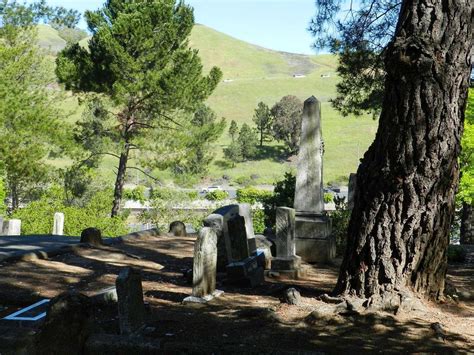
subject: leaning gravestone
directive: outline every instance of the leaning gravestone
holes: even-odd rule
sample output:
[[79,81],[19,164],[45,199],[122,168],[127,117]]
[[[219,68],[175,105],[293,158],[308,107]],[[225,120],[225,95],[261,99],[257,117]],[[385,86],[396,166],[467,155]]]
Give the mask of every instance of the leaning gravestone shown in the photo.
[[216,277],[217,255],[217,236],[214,230],[208,227],[204,227],[200,231],[194,247],[193,272],[193,285],[192,296],[186,298],[182,301],[185,303],[189,302],[204,303],[209,301],[216,297],[220,296],[223,292],[216,289]]
[[295,210],[287,207],[278,207],[276,211],[276,257],[272,259],[272,264],[271,269],[278,272],[283,275],[288,277],[297,278],[301,276],[301,258],[296,255],[295,236]]
[[21,235],[21,220],[16,219],[12,219],[12,220],[7,221],[7,230],[6,235],[9,236],[17,236]]
[[77,293],[65,293],[57,296],[50,301],[45,320],[37,336],[35,347],[35,354],[83,354],[85,344],[88,338],[93,331],[93,312],[90,300],[87,296]]
[[230,240],[234,237],[228,233],[228,221],[232,218],[238,215],[243,217],[245,221],[245,227],[250,254],[254,253],[257,249],[252,220],[250,205],[246,204],[236,204],[224,206],[218,209],[204,219],[204,226],[213,228],[216,233],[218,238],[217,249],[218,247],[218,252],[217,271],[224,271],[227,265],[235,261],[239,261],[239,259],[232,259]]
[[296,211],[295,231],[296,239],[296,254],[308,262],[327,262],[335,257],[335,240],[331,233],[331,221],[324,213],[323,188],[323,146],[321,124],[321,111],[320,102],[313,96],[305,100],[302,121],[302,126],[297,168],[294,207]]
[[54,235],[63,235],[64,225],[64,214],[59,212],[56,212],[54,215],[53,234]]
[[246,225],[244,217],[237,215],[228,220],[228,243],[230,247],[230,255],[232,260],[242,260],[247,258],[250,256],[248,243],[247,238]]
[[140,330],[144,326],[145,314],[145,306],[143,300],[143,293],[141,276],[140,271],[129,267],[126,267],[119,275],[116,280],[116,288],[118,300],[119,321],[121,334],[132,334]]

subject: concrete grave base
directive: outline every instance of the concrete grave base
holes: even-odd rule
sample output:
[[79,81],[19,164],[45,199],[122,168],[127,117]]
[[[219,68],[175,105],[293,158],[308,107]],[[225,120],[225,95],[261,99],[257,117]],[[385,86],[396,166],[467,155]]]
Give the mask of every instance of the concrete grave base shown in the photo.
[[301,212],[296,212],[295,233],[296,237],[295,241],[296,247],[296,255],[300,256],[304,261],[312,263],[317,262],[324,263],[329,262],[335,258],[336,248],[335,238],[331,236],[331,222],[330,218],[324,215]]
[[311,263],[329,263],[335,258],[336,254],[336,242],[334,237],[330,236],[330,237],[323,239],[304,239],[296,238],[296,254],[300,256],[305,261]]
[[289,258],[278,257],[272,258],[271,265],[271,270],[275,271],[284,270],[295,270],[300,268],[301,266],[301,257],[297,256],[287,257]]
[[266,270],[265,272],[265,276],[274,279],[288,279],[295,280],[304,279],[307,275],[307,270],[303,268],[299,268],[301,269],[291,270],[280,270],[276,271],[272,270]]
[[183,301],[184,304],[189,303],[207,303],[214,299],[219,297],[223,295],[225,291],[220,290],[216,290],[211,294],[207,295],[203,297],[190,296],[186,297]]

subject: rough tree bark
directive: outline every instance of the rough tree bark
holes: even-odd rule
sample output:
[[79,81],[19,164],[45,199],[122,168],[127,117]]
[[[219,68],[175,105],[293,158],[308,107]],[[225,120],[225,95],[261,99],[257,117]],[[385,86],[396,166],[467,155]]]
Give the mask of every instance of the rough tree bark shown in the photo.
[[406,295],[415,292],[426,297],[437,297],[443,294],[447,260],[448,233],[454,213],[454,199],[459,177],[458,155],[459,155],[470,68],[470,53],[473,42],[473,14],[474,2],[470,0],[403,0],[395,37],[389,45],[385,57],[387,72],[384,101],[377,134],[375,140],[365,155],[358,170],[357,189],[348,235],[348,244],[335,292],[341,295],[367,300],[366,306],[399,306]]
[[474,244],[474,206],[465,202],[464,201],[461,213],[460,241],[461,244]]

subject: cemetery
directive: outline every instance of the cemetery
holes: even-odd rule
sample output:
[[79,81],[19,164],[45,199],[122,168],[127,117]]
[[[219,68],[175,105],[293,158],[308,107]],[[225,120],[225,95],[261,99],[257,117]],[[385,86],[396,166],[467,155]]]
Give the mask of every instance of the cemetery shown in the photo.
[[291,0],[220,1],[182,0],[121,0],[77,2],[68,9],[56,0],[0,0],[0,355],[101,354],[299,354],[420,353],[469,354],[474,352],[474,33],[474,2],[470,0],[357,1],[315,0],[308,4]]
[[[377,311],[332,295],[341,259],[336,257],[335,242],[331,229],[331,217],[324,211],[322,171],[323,149],[319,101],[314,96],[305,101],[303,114],[303,130],[296,182],[294,208],[277,207],[275,233],[271,235],[255,235],[250,205],[245,203],[222,206],[202,220],[202,229],[189,235],[181,221],[172,221],[168,232],[155,229],[134,233],[118,238],[102,238],[101,231],[95,228],[85,228],[80,238],[62,237],[65,215],[55,212],[51,237],[40,237],[53,243],[48,248],[37,244],[37,249],[1,247],[0,272],[0,341],[2,354],[67,352],[71,348],[85,354],[108,353],[264,353],[373,351],[382,347],[391,351],[442,352],[470,351],[474,343],[474,321],[470,315],[474,306],[473,289],[474,249],[465,265],[450,265],[448,272],[449,288],[444,306],[423,302],[410,303],[410,308],[397,307],[383,311]],[[21,220],[9,220],[4,229],[4,242],[21,234]],[[357,193],[351,186],[350,199]],[[61,244],[61,239],[68,238],[69,244]],[[33,246],[38,237],[30,237]]]

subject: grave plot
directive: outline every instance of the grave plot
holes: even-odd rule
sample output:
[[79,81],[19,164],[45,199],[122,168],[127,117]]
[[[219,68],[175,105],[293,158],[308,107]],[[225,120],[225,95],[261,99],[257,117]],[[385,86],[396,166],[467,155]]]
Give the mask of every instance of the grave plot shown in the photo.
[[[224,283],[226,272],[216,272],[215,288],[213,278],[202,283],[198,274],[194,285],[206,287],[204,293],[222,289],[223,294],[205,303],[183,303],[184,299],[195,292],[187,271],[192,268],[196,236],[180,237],[164,236],[142,238],[112,246],[88,247],[78,248],[72,253],[57,256],[47,260],[34,260],[3,264],[0,268],[0,304],[10,309],[1,315],[6,315],[45,299],[57,300],[56,296],[73,291],[89,296],[70,307],[73,315],[87,314],[95,328],[87,336],[86,349],[91,353],[103,353],[129,349],[142,349],[146,345],[167,353],[189,352],[204,353],[219,352],[224,353],[258,353],[306,351],[337,352],[375,351],[379,349],[391,349],[395,352],[406,351],[430,352],[455,351],[467,351],[474,346],[473,302],[468,301],[442,306],[427,304],[423,311],[415,310],[408,316],[379,313],[360,315],[356,313],[327,314],[324,310],[328,305],[317,298],[333,289],[338,271],[337,264],[330,266],[301,264],[305,269],[304,279],[278,279],[267,276],[262,283],[252,288]],[[65,326],[55,328],[44,318],[27,335],[24,327],[13,331],[3,322],[0,326],[0,353],[7,344],[4,339],[10,339],[10,346],[27,347],[38,334],[58,334]],[[216,244],[209,230],[204,230],[202,244],[196,250],[202,254],[203,276],[214,270],[215,256],[209,249]],[[58,311],[57,317],[76,327],[88,324],[89,318],[79,319]],[[120,284],[121,289],[118,293],[130,301],[126,309],[119,307],[111,289]],[[110,303],[92,301],[94,295],[107,288]],[[133,310],[144,306],[144,311],[138,320],[130,317]],[[440,323],[444,334],[443,338],[438,338],[432,324]],[[139,278],[127,269],[139,270]],[[138,334],[138,338],[128,337],[129,332]],[[11,343],[15,337],[21,343]]]

